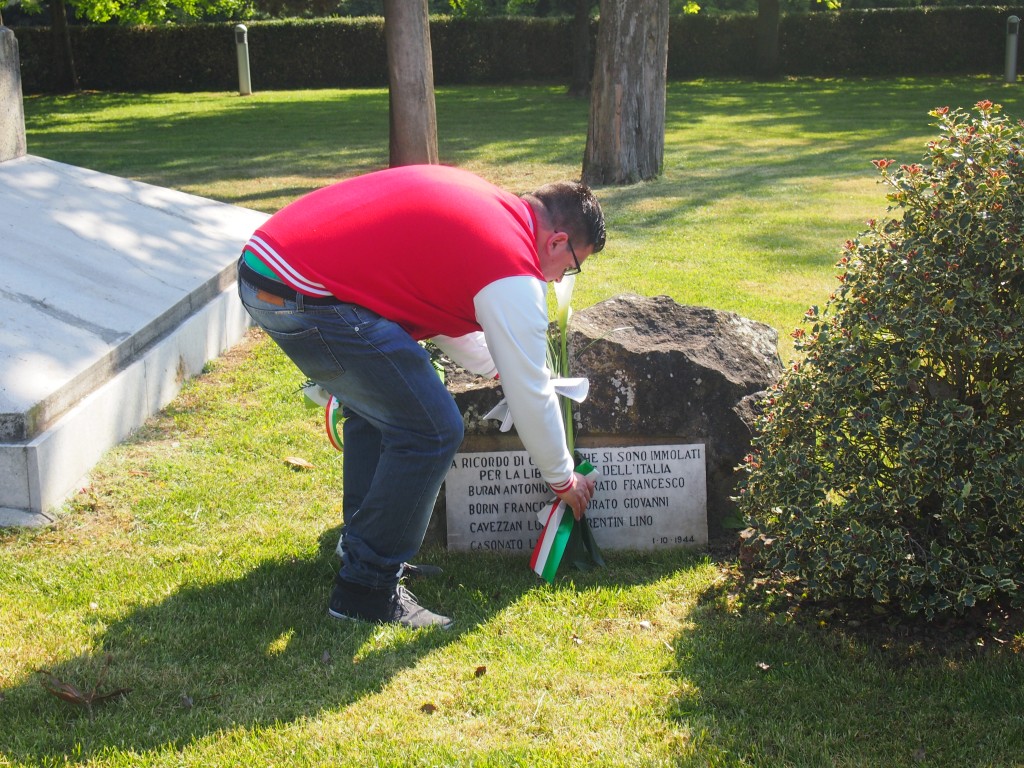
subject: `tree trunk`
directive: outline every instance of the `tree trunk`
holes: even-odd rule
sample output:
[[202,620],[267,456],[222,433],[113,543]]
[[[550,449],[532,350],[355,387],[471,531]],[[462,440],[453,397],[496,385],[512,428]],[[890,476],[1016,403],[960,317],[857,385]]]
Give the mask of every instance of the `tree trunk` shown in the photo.
[[583,181],[589,184],[627,184],[656,177],[661,169],[664,152],[669,9],[667,0],[601,0],[596,63],[592,88],[589,128],[583,164]]
[[779,76],[779,35],[780,13],[780,0],[758,0],[757,27],[757,48],[756,69],[759,79],[773,79]]
[[589,96],[591,80],[593,72],[593,64],[591,55],[590,12],[594,0],[574,0],[574,16],[572,22],[571,31],[573,64],[572,77],[568,90],[568,95],[577,98],[585,98]]
[[49,8],[51,19],[51,30],[56,67],[56,87],[61,91],[79,91],[80,87],[75,66],[66,14],[66,8],[64,0],[49,0]]
[[438,160],[436,114],[427,0],[384,0],[385,32],[388,59],[390,132],[390,167],[415,164],[436,164]]

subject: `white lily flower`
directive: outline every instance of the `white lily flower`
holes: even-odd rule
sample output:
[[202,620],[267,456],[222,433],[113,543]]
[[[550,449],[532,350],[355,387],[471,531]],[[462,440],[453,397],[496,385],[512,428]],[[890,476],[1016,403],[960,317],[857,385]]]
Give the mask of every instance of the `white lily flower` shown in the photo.
[[562,334],[565,333],[572,312],[571,305],[572,296],[575,283],[576,275],[570,275],[562,278],[561,281],[554,283],[554,288],[557,305],[557,320],[559,328]]
[[[567,329],[571,314],[571,302],[575,281],[575,275],[569,275],[554,283],[554,288],[557,305],[557,316],[558,336],[557,340],[552,340],[551,349],[554,359],[552,363],[555,368],[555,376],[565,377],[569,376],[569,364],[567,342],[568,333]],[[573,431],[572,410],[571,402],[562,396],[561,400],[567,444],[571,453],[574,449],[575,443]]]

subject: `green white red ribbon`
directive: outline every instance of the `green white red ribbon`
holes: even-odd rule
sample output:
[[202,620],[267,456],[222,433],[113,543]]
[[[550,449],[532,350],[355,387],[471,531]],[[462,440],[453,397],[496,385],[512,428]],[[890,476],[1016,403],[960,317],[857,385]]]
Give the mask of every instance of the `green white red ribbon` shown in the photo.
[[343,451],[343,443],[342,426],[344,421],[343,406],[337,398],[321,386],[310,380],[300,388],[305,406],[309,408],[324,408],[324,425],[327,436],[333,447],[339,451]]
[[342,427],[344,420],[342,406],[340,402],[335,396],[331,395],[325,408],[325,427],[329,440],[334,448],[340,451],[343,450],[343,444]]
[[[593,564],[603,566],[604,562],[585,518],[576,521],[572,510],[562,499],[556,499],[549,510],[543,508],[538,514],[538,519],[545,526],[535,546],[530,561],[531,569],[551,585],[567,549],[584,552]],[[576,469],[582,476],[595,476],[599,474],[589,462],[584,461]],[[585,561],[577,557],[576,563],[583,568]],[[575,541],[576,546],[570,546]]]
[[530,563],[531,569],[550,584],[553,582],[568,542],[572,527],[575,521],[572,512],[564,501],[556,499],[548,512],[542,533],[533,551]]

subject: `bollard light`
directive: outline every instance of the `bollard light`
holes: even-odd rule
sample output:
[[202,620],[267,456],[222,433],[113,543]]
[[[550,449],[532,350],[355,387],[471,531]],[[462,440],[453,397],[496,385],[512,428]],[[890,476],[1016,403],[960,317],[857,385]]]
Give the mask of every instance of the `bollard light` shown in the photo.
[[1007,22],[1006,43],[1005,66],[1005,82],[1012,83],[1016,82],[1017,57],[1018,47],[1018,38],[1020,19],[1016,16],[1009,16]]
[[248,50],[247,31],[246,25],[238,24],[235,28],[235,36],[239,78],[239,95],[252,95],[252,89],[250,73]]

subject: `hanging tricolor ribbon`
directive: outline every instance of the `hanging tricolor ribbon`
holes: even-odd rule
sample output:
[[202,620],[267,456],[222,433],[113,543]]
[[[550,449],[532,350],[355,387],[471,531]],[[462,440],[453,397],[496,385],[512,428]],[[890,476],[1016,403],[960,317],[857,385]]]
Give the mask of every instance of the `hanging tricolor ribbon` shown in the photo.
[[531,569],[550,584],[553,582],[559,566],[575,520],[572,511],[564,501],[556,499],[548,512],[542,533],[534,549],[530,563]]
[[343,405],[337,398],[321,386],[309,379],[301,388],[304,404],[310,408],[322,408],[324,413],[324,425],[327,436],[332,446],[339,451],[343,451],[343,435],[342,428],[344,421]]
[[343,450],[343,437],[342,426],[344,422],[343,407],[340,401],[332,394],[325,408],[325,428],[330,442],[335,449],[341,451]]
[[[593,562],[598,565],[604,564],[587,524],[585,517],[581,518],[578,526],[571,508],[562,499],[555,499],[551,507],[542,509],[538,514],[538,520],[544,527],[533,551],[530,563],[531,569],[551,585],[575,531],[581,538],[581,543]],[[595,476],[599,474],[589,462],[584,461],[576,469],[582,476]]]

